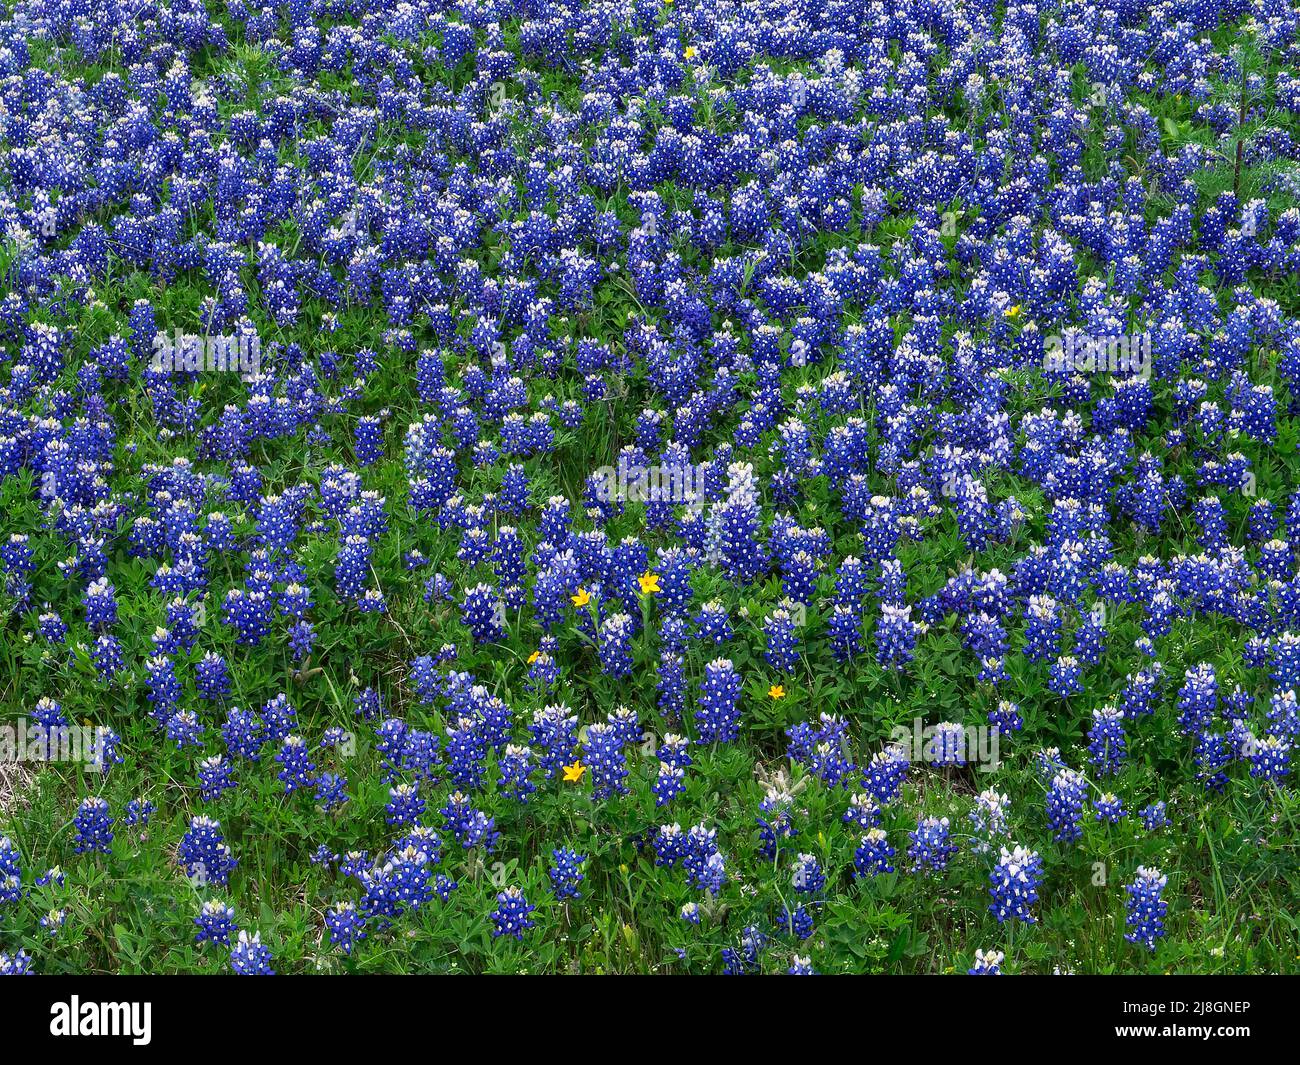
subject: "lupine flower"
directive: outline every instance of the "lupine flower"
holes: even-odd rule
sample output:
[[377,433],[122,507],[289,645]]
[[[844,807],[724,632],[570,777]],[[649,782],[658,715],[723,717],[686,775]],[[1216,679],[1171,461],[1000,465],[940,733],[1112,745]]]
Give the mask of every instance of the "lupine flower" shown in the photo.
[[1097,821],[1113,824],[1117,823],[1127,816],[1127,812],[1118,796],[1110,792],[1105,792],[1097,799],[1095,805],[1095,817]]
[[196,943],[210,942],[223,945],[229,944],[230,938],[239,930],[235,920],[235,910],[216,900],[212,900],[203,904],[199,914],[193,921],[199,930],[195,937]]
[[579,854],[570,848],[565,847],[552,850],[553,864],[547,872],[557,899],[571,898],[576,900],[582,897],[578,887],[585,877],[580,868],[586,860],[586,856]]
[[1043,865],[1038,853],[1019,846],[1010,851],[1004,846],[999,860],[990,873],[990,895],[992,899],[990,909],[1000,924],[1011,918],[1029,923],[1036,922],[1030,908],[1038,901],[1038,891],[1043,878]]
[[1080,823],[1087,792],[1086,784],[1081,775],[1065,767],[1054,776],[1050,785],[1047,800],[1048,824],[1058,842],[1070,843],[1079,839],[1082,834]]
[[1117,773],[1125,758],[1127,744],[1122,715],[1114,707],[1104,707],[1093,710],[1093,724],[1088,734],[1090,760],[1100,774]]
[[894,868],[889,861],[895,854],[895,849],[888,844],[885,832],[878,828],[871,828],[861,839],[860,845],[855,852],[854,861],[856,877],[870,876],[874,877],[884,873],[894,873]]
[[986,951],[982,949],[977,949],[973,966],[968,971],[968,975],[1002,975],[1001,965],[1005,958],[1004,953],[994,950]]
[[959,847],[949,840],[949,822],[947,818],[923,817],[918,820],[917,828],[908,834],[911,843],[908,849],[908,857],[912,860],[914,870],[918,872],[942,872]]
[[346,953],[350,955],[357,941],[364,938],[366,934],[364,930],[365,921],[354,903],[347,901],[340,901],[325,913],[325,922],[330,934],[331,945],[339,947]]
[[1139,813],[1139,817],[1145,829],[1149,832],[1154,831],[1168,823],[1166,802],[1158,801],[1143,808]]
[[537,908],[528,904],[520,889],[512,886],[497,894],[497,908],[491,916],[494,923],[493,938],[508,935],[520,941],[524,939],[524,932],[535,927],[535,922],[528,917]]
[[1165,934],[1163,919],[1167,913],[1168,905],[1161,897],[1168,878],[1153,868],[1139,867],[1134,881],[1124,888],[1128,896],[1126,922],[1130,930],[1125,933],[1125,938],[1130,942],[1146,946],[1150,951],[1155,949],[1155,941]]
[[740,677],[729,659],[718,658],[706,664],[704,680],[701,685],[699,704],[695,716],[699,732],[698,743],[732,742],[738,737],[740,712],[737,704],[741,683]]
[[73,824],[77,831],[77,839],[74,849],[76,853],[97,852],[109,854],[114,837],[112,827],[114,822],[107,801],[98,797],[91,797],[83,800],[73,820]]
[[607,723],[598,722],[588,728],[584,748],[585,761],[591,771],[595,798],[602,799],[629,792],[625,782],[628,772],[623,744],[614,726]]
[[246,931],[242,930],[238,932],[238,938],[230,953],[230,966],[237,975],[274,975],[271,965],[272,958],[270,950],[261,943],[259,933],[255,933],[250,937]]

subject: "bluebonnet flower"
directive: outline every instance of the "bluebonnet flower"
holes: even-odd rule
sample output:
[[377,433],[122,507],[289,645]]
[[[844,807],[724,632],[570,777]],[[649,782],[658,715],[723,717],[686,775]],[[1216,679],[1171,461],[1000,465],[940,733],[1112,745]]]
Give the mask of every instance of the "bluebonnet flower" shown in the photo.
[[1005,955],[1001,951],[977,949],[973,966],[967,971],[967,975],[1002,975],[1001,965],[1005,959]]
[[1141,809],[1138,815],[1146,831],[1151,832],[1168,824],[1166,802],[1158,801]]
[[1098,822],[1115,824],[1122,820],[1128,814],[1122,802],[1118,796],[1111,792],[1107,792],[1099,796],[1095,804],[1095,817]]
[[926,746],[924,753],[926,761],[935,766],[962,766],[966,764],[966,731],[960,724],[952,722],[942,722],[934,726],[929,742]]
[[693,620],[697,628],[696,636],[703,641],[711,641],[715,644],[720,644],[732,638],[734,634],[726,609],[720,601],[711,600],[702,604]]
[[117,621],[117,605],[114,586],[105,579],[101,578],[89,584],[82,600],[85,611],[85,623],[93,629],[103,629],[115,625]]
[[21,869],[21,858],[18,848],[8,836],[0,836],[0,905],[17,902],[22,898]]
[[656,802],[656,807],[662,807],[684,791],[684,770],[662,763],[660,764],[652,788]]
[[180,710],[170,716],[165,723],[164,729],[168,739],[175,743],[179,749],[188,746],[202,747],[203,743],[202,737],[203,729],[197,717],[192,711]]
[[1089,758],[1098,773],[1105,775],[1118,772],[1125,758],[1127,745],[1122,713],[1112,707],[1103,707],[1093,711],[1093,724],[1088,734],[1089,744]]
[[250,937],[246,931],[241,930],[230,954],[230,966],[237,975],[274,975],[271,965],[272,958],[270,950],[261,943],[260,933],[255,933]]
[[283,739],[280,750],[275,757],[275,761],[282,766],[276,777],[284,783],[284,793],[289,794],[300,788],[308,788],[313,786],[315,766],[310,759],[310,751],[302,737],[290,734]]
[[[683,835],[678,826],[661,826],[660,834],[656,839],[656,855],[660,864],[673,864],[679,860],[687,873],[691,884],[698,889],[715,895],[719,893],[726,881],[725,861],[718,847],[716,829],[710,829],[700,822]],[[666,835],[665,830],[670,828],[672,832]],[[669,845],[665,850],[665,840]]]
[[325,914],[325,922],[330,934],[331,945],[341,948],[345,954],[350,955],[357,941],[364,938],[366,934],[364,930],[365,920],[354,903],[345,900],[337,902]]
[[201,698],[210,701],[218,702],[229,696],[231,685],[227,664],[221,656],[213,652],[206,652],[203,657],[195,666],[196,687]]
[[848,786],[848,778],[855,768],[850,755],[847,723],[836,715],[821,713],[817,728],[806,722],[797,724],[786,732],[789,737],[788,756],[793,760],[804,764],[830,787]]
[[30,712],[33,723],[32,733],[39,743],[40,757],[44,760],[56,760],[69,734],[69,723],[61,704],[48,697],[41,697]]
[[532,745],[541,749],[539,763],[547,780],[553,779],[563,766],[572,763],[578,747],[577,719],[564,704],[554,704],[535,711],[529,729]]
[[129,826],[138,826],[142,828],[147,826],[152,815],[156,810],[156,805],[151,801],[140,799],[133,799],[128,802],[122,824]]
[[684,661],[680,654],[665,651],[660,657],[656,686],[658,693],[657,703],[663,713],[678,718],[682,716],[686,702],[686,681]]
[[551,654],[543,651],[535,652],[535,657],[530,657],[528,677],[525,686],[529,691],[545,695],[554,689],[559,680],[560,672],[558,664]]
[[835,604],[832,608],[831,616],[828,622],[828,631],[832,652],[837,661],[844,662],[851,660],[860,652],[862,644],[862,618],[854,607]]
[[792,885],[797,892],[808,894],[816,894],[824,888],[826,883],[826,878],[820,864],[815,856],[810,854],[799,854],[794,864],[791,880]]
[[460,792],[453,792],[448,798],[446,805],[439,811],[448,829],[466,850],[479,846],[490,852],[495,846],[500,834],[495,827],[495,819],[474,808],[467,797]]
[[874,755],[865,769],[861,784],[880,806],[887,805],[897,798],[906,779],[910,764],[905,747],[901,745],[892,745]]
[[561,899],[571,898],[576,900],[583,897],[577,887],[585,878],[581,868],[587,857],[579,854],[571,848],[563,847],[552,850],[553,864],[547,872],[556,898]]
[[101,634],[96,639],[90,650],[92,663],[100,679],[104,681],[110,681],[124,669],[125,661],[120,641],[112,634]]
[[514,801],[526,803],[537,785],[530,779],[534,768],[533,751],[528,747],[509,743],[499,761],[499,767],[501,774],[498,784],[501,793]]
[[814,919],[805,906],[797,904],[793,910],[786,906],[779,918],[780,927],[782,931],[800,940],[806,940],[812,935],[815,928]]
[[1279,782],[1290,772],[1289,761],[1291,746],[1290,742],[1276,735],[1268,735],[1254,743],[1249,751],[1250,775],[1261,780]]
[[1059,637],[1061,622],[1056,601],[1049,596],[1035,596],[1030,599],[1026,616],[1025,643],[1025,655],[1031,661],[1042,661],[1056,656],[1059,652]]
[[253,711],[245,711],[237,707],[231,707],[227,712],[226,721],[222,728],[222,735],[230,755],[257,762],[261,748],[267,738],[263,720]]
[[1076,694],[1081,694],[1084,690],[1081,678],[1081,668],[1077,660],[1071,656],[1062,656],[1050,667],[1048,686],[1051,691],[1059,697],[1064,699]]
[[915,830],[908,833],[911,843],[907,851],[915,872],[942,872],[958,849],[957,845],[950,841],[948,818],[920,817]]
[[389,825],[404,826],[416,822],[424,813],[426,804],[419,794],[418,782],[413,784],[409,783],[400,783],[389,790],[390,799],[385,808],[385,819]]
[[107,776],[112,766],[123,764],[125,760],[119,752],[119,748],[122,742],[121,738],[113,729],[106,726],[98,726],[95,731],[94,743],[94,755],[91,763],[100,769],[102,775]]
[[198,916],[193,919],[199,930],[195,937],[196,943],[210,942],[223,945],[229,944],[230,939],[239,929],[235,919],[234,909],[216,900],[211,900],[203,904]]
[[881,818],[881,807],[877,804],[876,800],[866,793],[855,793],[850,800],[849,806],[842,816],[842,821],[855,826],[860,830],[865,831],[878,826]]
[[1208,664],[1203,663],[1185,673],[1185,683],[1179,694],[1179,727],[1184,735],[1203,733],[1212,721],[1218,704],[1218,689],[1214,668]]
[[1087,792],[1086,782],[1079,773],[1064,767],[1053,777],[1048,791],[1047,804],[1048,823],[1056,840],[1063,843],[1070,843],[1079,839],[1082,834],[1080,823]]
[[698,742],[704,744],[733,742],[738,736],[740,715],[738,700],[741,686],[741,679],[730,659],[718,658],[706,664],[704,677],[700,690],[699,705],[695,715],[698,731]]
[[215,755],[201,761],[198,766],[200,796],[205,802],[216,801],[224,791],[234,788],[236,784],[233,778],[233,764],[220,755]]
[[724,975],[741,975],[757,971],[760,967],[761,955],[769,940],[757,927],[750,925],[742,929],[739,948],[723,948],[722,957],[724,965]]
[[971,822],[973,835],[972,846],[976,853],[983,853],[988,850],[993,839],[1006,833],[1008,826],[1007,818],[1011,799],[1006,795],[991,788],[983,791],[977,795],[974,807],[969,816]]
[[881,664],[893,669],[898,669],[912,660],[919,628],[918,624],[911,620],[911,606],[897,607],[882,603],[881,613],[876,632],[877,659]]
[[628,773],[623,743],[616,728],[612,724],[600,722],[588,727],[584,747],[585,760],[590,769],[594,786],[593,796],[598,799],[606,799],[616,794],[627,794],[628,789],[625,783]]
[[522,942],[525,932],[535,927],[535,922],[529,916],[537,907],[528,904],[521,890],[517,887],[511,886],[497,895],[497,908],[491,916],[494,924],[492,935],[495,939],[506,934]]
[[1038,890],[1043,880],[1043,868],[1041,858],[1037,853],[1017,845],[1012,851],[1002,846],[1000,857],[990,874],[990,894],[992,898],[990,910],[1001,924],[1010,918],[1028,923],[1036,922],[1030,908],[1038,901]]
[[772,668],[780,672],[787,672],[795,668],[798,662],[798,639],[793,616],[785,609],[777,609],[770,614],[765,625],[766,643],[764,658]]
[[207,884],[225,885],[237,863],[224,839],[219,822],[201,815],[192,818],[189,829],[184,836],[178,849],[178,858],[186,876],[201,886]]
[[862,838],[854,856],[855,875],[859,877],[870,876],[874,877],[886,873],[895,872],[890,860],[896,853],[894,848],[888,843],[886,833],[879,828],[871,828]]
[[462,620],[476,643],[489,643],[499,641],[505,634],[504,626],[505,616],[502,602],[493,588],[487,584],[479,583],[466,592],[462,607]]
[[379,867],[370,871],[362,880],[366,893],[362,907],[367,917],[378,916],[383,921],[396,916],[407,910],[417,910],[432,899],[432,890],[430,885],[429,854],[417,846],[408,845],[396,851]]
[[101,797],[88,797],[82,801],[72,822],[77,831],[77,840],[73,850],[79,854],[90,852],[109,853],[114,837],[112,829],[114,821],[111,816],[108,802]]
[[602,622],[599,631],[599,653],[602,669],[607,674],[616,678],[623,678],[631,676],[633,668],[631,641],[633,633],[633,622],[629,614],[613,614]]
[[990,725],[999,730],[999,733],[1007,733],[1021,730],[1023,726],[1023,719],[1016,704],[1002,698],[993,710],[989,711],[988,718]]
[[1164,919],[1169,905],[1161,897],[1168,879],[1156,869],[1140,866],[1133,882],[1124,887],[1128,897],[1126,921],[1129,931],[1125,933],[1125,939],[1133,943],[1145,946],[1150,950],[1155,949],[1157,939],[1165,936]]

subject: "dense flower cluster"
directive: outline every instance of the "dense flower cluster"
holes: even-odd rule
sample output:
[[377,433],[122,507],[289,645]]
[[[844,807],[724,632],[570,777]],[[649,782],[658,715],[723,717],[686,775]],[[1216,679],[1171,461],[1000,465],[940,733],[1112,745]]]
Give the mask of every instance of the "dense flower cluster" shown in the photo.
[[[22,774],[6,779],[0,855],[0,973],[41,968],[40,944],[68,936],[86,886],[182,875],[209,900],[184,914],[182,944],[158,944],[246,975],[318,966],[363,971],[395,956],[500,969],[544,939],[548,967],[591,964],[616,910],[663,922],[660,935],[619,934],[629,952],[667,945],[686,971],[811,973],[857,966],[878,935],[829,925],[907,913],[921,943],[937,894],[991,938],[1073,890],[1061,867],[1105,846],[1148,860],[1226,818],[1252,839],[1282,829],[1300,723],[1300,487],[1291,453],[1300,411],[1300,333],[1292,282],[1300,270],[1300,8],[1296,0],[1112,0],[1056,3],[734,0],[291,1],[286,4],[15,0],[0,19],[0,596],[7,669],[3,726],[23,725]],[[1165,876],[1144,865],[1127,891],[1128,939],[1152,949],[1166,932]],[[1005,954],[973,943],[944,965],[997,975]],[[102,904],[105,939],[137,914],[121,894]],[[10,825],[13,788],[42,799]],[[429,937],[484,944],[473,952],[432,949]]]

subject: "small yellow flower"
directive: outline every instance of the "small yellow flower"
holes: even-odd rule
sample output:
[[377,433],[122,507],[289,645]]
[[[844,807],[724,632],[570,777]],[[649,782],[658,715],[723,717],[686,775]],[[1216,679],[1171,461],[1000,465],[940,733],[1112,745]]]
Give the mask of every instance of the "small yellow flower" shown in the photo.
[[578,760],[572,764],[563,767],[563,778],[565,782],[573,783],[577,783],[581,781],[587,768]]
[[684,57],[688,60],[693,59],[698,53],[698,49],[694,46],[687,46],[684,51]]
[[661,591],[659,583],[659,575],[649,571],[647,571],[638,578],[640,589],[642,595],[648,595],[657,593]]
[[1004,311],[1004,316],[1013,319],[1019,317],[1021,313],[1021,306],[1016,304]]
[[527,659],[528,664],[531,665],[537,661],[541,654],[540,650],[534,650]]
[[778,684],[779,685],[773,685],[769,688],[768,693],[769,697],[775,700],[778,700],[785,697],[785,690],[783,686]]
[[591,597],[585,588],[579,588],[576,594],[570,597],[574,606],[579,608],[586,607],[591,601]]

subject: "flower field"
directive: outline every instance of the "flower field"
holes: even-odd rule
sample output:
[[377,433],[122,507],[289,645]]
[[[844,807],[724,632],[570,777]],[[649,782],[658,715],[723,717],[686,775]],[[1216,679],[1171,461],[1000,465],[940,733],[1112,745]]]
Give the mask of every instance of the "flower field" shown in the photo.
[[1300,574],[1300,0],[287,0],[5,0],[0,28],[0,973],[1224,974],[1300,972]]

